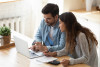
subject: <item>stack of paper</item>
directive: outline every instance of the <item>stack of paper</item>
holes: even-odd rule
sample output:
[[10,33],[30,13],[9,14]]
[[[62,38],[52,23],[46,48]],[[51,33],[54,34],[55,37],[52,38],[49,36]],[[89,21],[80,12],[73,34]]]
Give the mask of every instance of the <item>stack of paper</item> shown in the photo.
[[45,63],[55,60],[57,60],[57,58],[51,57],[41,56],[43,57],[40,57],[36,58],[37,61]]

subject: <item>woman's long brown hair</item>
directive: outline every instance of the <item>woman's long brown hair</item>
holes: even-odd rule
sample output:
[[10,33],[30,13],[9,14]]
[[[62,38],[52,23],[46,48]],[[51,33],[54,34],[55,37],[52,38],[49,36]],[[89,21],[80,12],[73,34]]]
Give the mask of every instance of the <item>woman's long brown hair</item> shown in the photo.
[[94,35],[88,28],[81,26],[82,25],[78,23],[76,19],[76,18],[72,12],[66,12],[62,14],[59,16],[59,18],[62,22],[63,21],[66,27],[66,33],[67,31],[66,36],[67,34],[66,38],[67,36],[66,41],[66,48],[69,49],[70,54],[71,52],[72,54],[74,50],[76,45],[77,45],[76,38],[79,34],[81,32],[85,34],[88,42],[89,50],[90,52],[91,48],[90,50],[90,45],[89,38],[92,42],[93,43],[97,45],[98,43]]

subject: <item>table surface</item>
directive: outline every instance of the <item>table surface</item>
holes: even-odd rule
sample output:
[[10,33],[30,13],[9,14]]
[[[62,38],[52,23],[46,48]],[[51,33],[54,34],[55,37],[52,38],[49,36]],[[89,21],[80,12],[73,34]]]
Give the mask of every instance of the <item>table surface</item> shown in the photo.
[[[15,46],[10,46],[10,47],[2,49],[0,49],[0,67],[64,67],[60,64],[55,66],[56,65],[53,65],[45,63],[36,62],[36,60],[34,59],[30,59],[22,55],[17,52]],[[76,65],[70,65],[67,67],[91,67],[85,64],[78,64]],[[60,61],[65,58],[68,59],[70,58],[68,56],[64,56],[62,57],[57,57],[59,61]]]

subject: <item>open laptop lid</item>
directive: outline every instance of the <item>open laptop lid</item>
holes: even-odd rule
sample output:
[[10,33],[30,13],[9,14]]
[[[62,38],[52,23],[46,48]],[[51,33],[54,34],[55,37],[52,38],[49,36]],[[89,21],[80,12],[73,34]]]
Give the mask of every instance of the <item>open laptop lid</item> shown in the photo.
[[28,46],[28,42],[26,38],[23,37],[25,36],[19,35],[14,35],[14,39],[17,52],[18,52],[23,55],[27,57],[30,57],[29,52]]

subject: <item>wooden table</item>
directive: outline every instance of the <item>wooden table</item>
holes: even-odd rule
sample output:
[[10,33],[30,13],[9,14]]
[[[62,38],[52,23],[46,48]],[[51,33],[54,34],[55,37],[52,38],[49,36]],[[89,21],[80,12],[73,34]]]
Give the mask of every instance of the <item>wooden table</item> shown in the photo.
[[[60,65],[55,65],[57,66],[53,65],[44,63],[36,63],[35,59],[30,59],[18,53],[17,52],[15,46],[12,46],[7,48],[1,49],[0,50],[0,67],[62,67],[61,63]],[[78,64],[76,65],[71,65],[67,67],[91,67],[85,64]],[[58,57],[57,56],[58,60],[62,61],[61,60],[65,58],[68,59],[70,58],[66,56],[62,56],[64,57]]]

